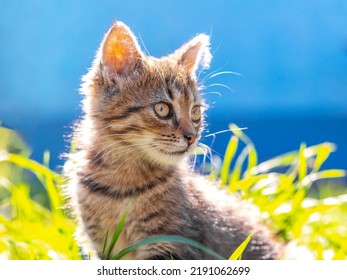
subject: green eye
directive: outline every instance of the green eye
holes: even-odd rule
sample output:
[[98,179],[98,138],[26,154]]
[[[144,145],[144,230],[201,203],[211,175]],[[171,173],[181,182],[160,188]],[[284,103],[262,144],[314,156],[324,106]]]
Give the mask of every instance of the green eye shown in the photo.
[[169,105],[163,102],[160,102],[154,105],[154,109],[157,115],[160,117],[164,118],[169,116],[170,114],[170,109]]
[[191,111],[191,118],[193,122],[198,123],[200,122],[201,116],[201,111],[200,106],[194,106]]

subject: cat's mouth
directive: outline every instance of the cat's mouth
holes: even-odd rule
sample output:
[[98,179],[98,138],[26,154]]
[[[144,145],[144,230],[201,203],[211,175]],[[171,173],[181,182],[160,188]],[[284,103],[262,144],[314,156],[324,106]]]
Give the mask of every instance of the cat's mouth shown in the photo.
[[189,147],[187,148],[182,150],[174,151],[169,151],[159,148],[159,151],[162,153],[170,155],[182,155],[188,152]]
[[186,146],[178,146],[172,145],[171,147],[169,146],[163,146],[156,144],[151,143],[153,144],[150,144],[151,149],[147,151],[150,158],[157,162],[159,162],[162,164],[166,165],[170,165],[175,164],[192,151],[194,145]]

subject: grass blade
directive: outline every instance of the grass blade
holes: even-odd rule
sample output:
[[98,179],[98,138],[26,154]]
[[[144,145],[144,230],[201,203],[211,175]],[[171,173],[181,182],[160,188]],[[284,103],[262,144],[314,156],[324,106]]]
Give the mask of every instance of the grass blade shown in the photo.
[[127,214],[128,213],[124,213],[119,223],[118,224],[116,229],[113,235],[109,245],[107,251],[105,258],[106,259],[110,259],[111,255],[111,253],[117,241],[122,230],[123,229]]
[[330,143],[323,143],[321,146],[317,147],[317,156],[315,160],[312,172],[316,172],[320,169],[322,165],[327,159],[330,155],[335,149],[335,146]]
[[226,185],[228,181],[229,175],[229,171],[232,160],[236,152],[238,145],[238,139],[236,136],[232,136],[228,144],[225,154],[221,171],[221,183],[222,185]]
[[291,204],[291,215],[294,216],[302,206],[302,203],[304,199],[306,194],[306,189],[304,188],[300,188],[294,195]]
[[241,243],[238,247],[232,254],[229,258],[229,260],[240,260],[242,256],[242,254],[245,250],[251,239],[253,235],[253,233],[251,233],[246,239],[246,240]]
[[60,208],[64,205],[64,201],[62,197],[59,193],[55,182],[60,181],[60,176],[56,173],[52,171],[47,167],[39,163],[24,156],[11,153],[3,152],[0,157],[0,162],[5,161],[10,162],[24,169],[26,169],[34,173],[39,180],[41,181],[42,185],[46,188],[49,199],[50,204],[53,212],[60,212]]
[[248,153],[248,162],[247,171],[246,169],[245,177],[247,177],[251,176],[250,170],[251,171],[257,164],[258,158],[256,150],[254,145],[253,144],[249,144],[247,145]]
[[297,158],[297,152],[293,151],[293,152],[286,153],[279,156],[277,156],[267,161],[265,161],[254,167],[251,171],[252,175],[256,174],[269,172],[270,170],[281,167],[290,166]]
[[241,176],[242,168],[243,164],[246,159],[248,152],[248,151],[247,147],[245,147],[240,154],[237,159],[229,181],[229,186],[236,182],[240,180]]
[[101,257],[102,260],[105,260],[106,258],[106,247],[108,239],[108,232],[107,230],[106,235],[104,240],[103,247]]
[[157,235],[159,236],[155,236],[149,237],[134,243],[134,244],[130,245],[119,252],[119,253],[112,257],[113,260],[118,260],[122,258],[127,254],[145,245],[153,244],[157,243],[170,242],[185,244],[196,248],[201,250],[217,259],[221,260],[225,260],[225,258],[208,248],[201,244],[197,242],[181,236],[171,235],[172,236],[166,235]]
[[312,173],[306,176],[303,180],[298,183],[298,188],[306,187],[307,188],[315,181],[323,179],[340,178],[342,178],[346,176],[346,172],[345,170],[337,169],[328,169],[330,170],[326,170],[315,173]]
[[300,146],[299,154],[298,171],[298,178],[300,182],[306,177],[307,173],[307,161],[305,155],[306,144],[302,143]]

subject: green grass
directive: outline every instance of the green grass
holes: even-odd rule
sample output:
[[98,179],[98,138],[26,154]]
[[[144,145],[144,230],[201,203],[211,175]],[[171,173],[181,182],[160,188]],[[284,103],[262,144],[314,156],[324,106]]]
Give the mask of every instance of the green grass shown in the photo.
[[[347,192],[345,188],[318,183],[318,187],[312,188],[313,183],[325,179],[345,176],[345,170],[321,170],[322,166],[336,147],[331,143],[324,143],[311,147],[301,144],[298,150],[281,155],[265,162],[259,163],[255,146],[247,136],[233,124],[232,127],[233,134],[227,147],[221,168],[210,172],[211,179],[219,179],[222,185],[227,187],[230,192],[238,192],[242,197],[258,206],[264,219],[278,234],[280,239],[294,242],[309,249],[316,259],[347,259]],[[76,224],[65,209],[65,201],[57,186],[63,183],[62,177],[48,168],[49,154],[44,154],[43,165],[29,158],[30,153],[28,148],[13,131],[0,127],[0,259],[81,259],[79,248],[74,238]],[[196,247],[218,258],[220,257],[197,242],[178,236],[158,236],[147,238],[120,250],[115,256],[110,254],[124,225],[125,216],[109,240],[105,239],[103,259],[120,259],[133,250],[143,245],[159,242],[177,242]],[[230,257],[230,259],[240,259],[243,251],[251,237],[250,235]]]
[[[44,165],[36,162],[28,158],[28,150],[16,135],[11,131],[0,127],[0,135],[1,139],[0,148],[0,259],[80,259],[79,248],[73,236],[76,227],[74,222],[63,209],[64,201],[57,187],[62,182],[62,178],[57,174]],[[32,187],[32,183],[40,186],[44,189],[40,193],[35,193]],[[34,174],[35,180],[31,179]]]
[[[318,186],[318,191],[311,189],[313,183],[327,179],[343,177],[346,175],[345,171],[337,169],[321,170],[322,165],[336,148],[331,142],[308,147],[303,142],[298,150],[281,155],[262,163],[257,163],[257,153],[254,145],[248,137],[234,125],[229,126],[234,134],[227,147],[221,172],[222,183],[228,185],[229,192],[239,192],[243,198],[250,201],[259,207],[263,217],[280,236],[283,240],[292,241],[309,249],[316,259],[347,259],[347,190],[340,188],[331,188],[327,189],[324,185]],[[243,151],[235,158],[235,147],[241,141],[243,145]],[[246,170],[242,173],[242,165],[246,165]],[[320,189],[325,191],[325,195],[320,194]],[[230,164],[234,161],[234,165]]]

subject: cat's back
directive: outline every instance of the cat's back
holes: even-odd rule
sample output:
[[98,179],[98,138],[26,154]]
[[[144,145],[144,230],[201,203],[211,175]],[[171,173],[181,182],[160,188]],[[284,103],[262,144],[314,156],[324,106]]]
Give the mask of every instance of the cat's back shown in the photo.
[[278,259],[281,248],[280,244],[276,240],[275,235],[268,229],[260,217],[260,213],[256,207],[249,202],[240,199],[237,193],[232,194],[223,187],[219,186],[216,182],[212,182],[204,176],[192,174],[187,180],[187,190],[188,196],[198,216],[201,216],[201,225],[206,233],[204,237],[204,244],[208,247],[213,249],[224,257],[228,258],[234,250],[252,234],[252,238],[250,243],[244,253],[242,258],[249,259]]

